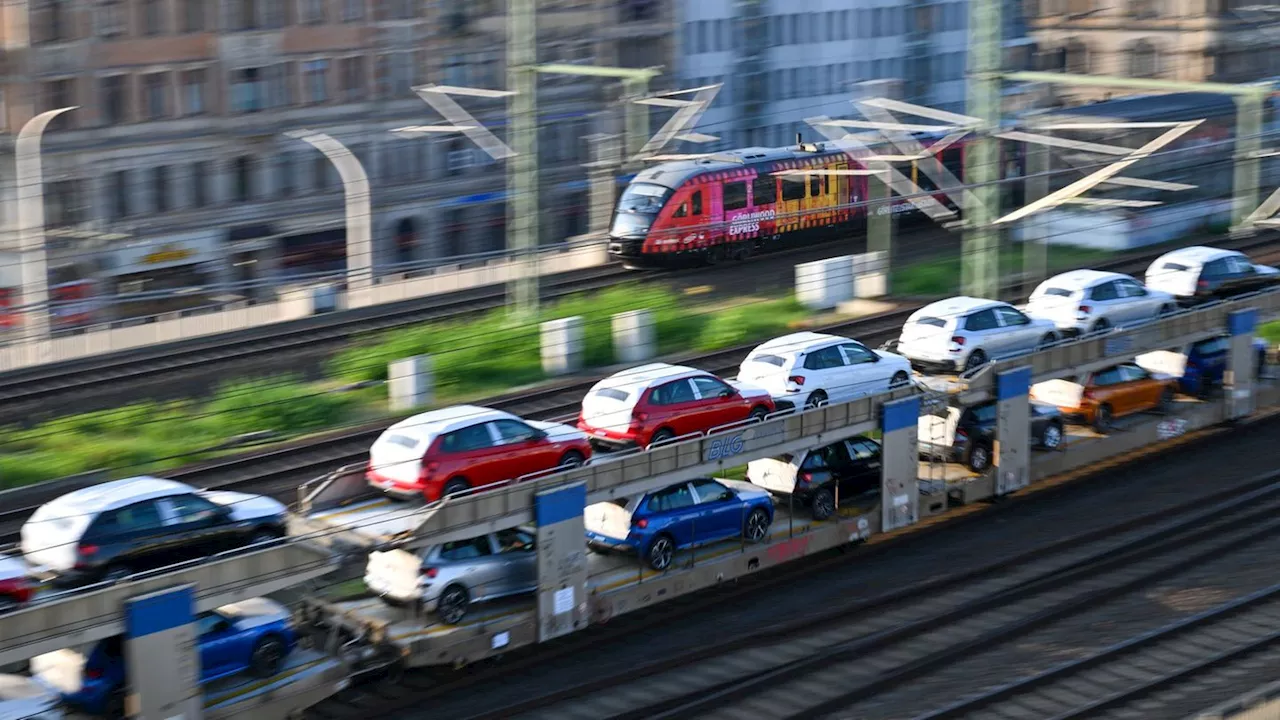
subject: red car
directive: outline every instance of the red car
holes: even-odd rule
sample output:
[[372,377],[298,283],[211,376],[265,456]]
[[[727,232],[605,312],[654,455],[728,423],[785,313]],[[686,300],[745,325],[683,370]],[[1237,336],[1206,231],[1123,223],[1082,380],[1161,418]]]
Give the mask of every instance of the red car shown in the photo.
[[691,433],[702,432],[751,417],[762,418],[776,409],[768,391],[748,385],[727,382],[710,373],[686,367],[657,363],[620,372],[597,383],[583,400],[577,427],[589,435],[593,443],[608,446],[635,446],[645,447]]
[[22,560],[12,557],[0,556],[0,613],[17,608],[27,603],[35,593],[35,583],[27,574],[27,566]]
[[457,406],[415,415],[388,428],[372,446],[366,476],[370,485],[393,497],[410,498],[423,495],[428,503],[447,495],[559,467],[575,467],[584,464],[591,457],[591,446],[585,434],[567,425],[525,420],[506,412],[475,406]]

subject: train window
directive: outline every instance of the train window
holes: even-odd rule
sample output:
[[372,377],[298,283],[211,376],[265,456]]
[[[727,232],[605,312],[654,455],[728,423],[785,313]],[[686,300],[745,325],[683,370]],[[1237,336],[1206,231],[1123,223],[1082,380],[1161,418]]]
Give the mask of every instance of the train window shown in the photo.
[[739,182],[725,183],[723,187],[723,206],[725,211],[741,209],[747,207],[747,183],[745,181]]
[[692,197],[692,214],[695,216],[699,216],[703,214],[703,210],[702,191],[700,190],[694,193]]
[[805,186],[803,180],[784,177],[782,183],[782,199],[785,201],[793,201],[803,199],[805,192]]
[[688,216],[689,212],[689,203],[682,203],[673,214],[672,218],[683,218]]
[[942,165],[958,179],[962,179],[963,173],[963,155],[961,149],[953,147],[944,150],[941,155]]
[[772,175],[755,177],[752,183],[753,204],[756,206],[775,203],[777,194],[776,181]]
[[926,172],[926,168],[931,173],[935,168],[929,167],[923,163],[917,164],[913,163],[915,166],[916,182],[921,191],[928,192],[937,191],[937,186]]
[[809,190],[809,195],[811,198],[816,197],[822,194],[821,185],[822,176],[817,175],[811,175],[809,182],[810,189]]

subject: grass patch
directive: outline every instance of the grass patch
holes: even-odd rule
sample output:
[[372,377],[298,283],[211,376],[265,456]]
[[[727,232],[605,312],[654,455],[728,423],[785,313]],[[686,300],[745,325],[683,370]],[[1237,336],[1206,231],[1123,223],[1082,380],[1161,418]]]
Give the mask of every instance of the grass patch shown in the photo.
[[[960,293],[962,266],[961,258],[957,256],[911,264],[891,270],[891,288],[894,294],[909,296],[951,296]],[[1047,265],[1050,272],[1061,269],[1085,266],[1108,258],[1115,254],[1109,251],[1065,246],[1050,246],[1047,250]],[[1020,248],[1009,248],[1001,251],[999,258],[999,272],[1001,277],[1021,273],[1023,266],[1023,256]]]
[[1275,345],[1280,344],[1280,321],[1273,321],[1259,326],[1257,335],[1264,340],[1270,345]]

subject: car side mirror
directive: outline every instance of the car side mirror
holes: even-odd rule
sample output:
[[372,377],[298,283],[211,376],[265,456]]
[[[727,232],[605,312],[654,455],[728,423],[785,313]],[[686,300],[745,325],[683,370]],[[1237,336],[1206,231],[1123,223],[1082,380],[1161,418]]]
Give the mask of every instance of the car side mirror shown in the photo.
[[721,398],[729,398],[734,397],[738,394],[736,390],[731,388],[722,391],[719,396]]
[[720,501],[726,501],[733,500],[735,497],[734,492],[726,490],[719,498]]

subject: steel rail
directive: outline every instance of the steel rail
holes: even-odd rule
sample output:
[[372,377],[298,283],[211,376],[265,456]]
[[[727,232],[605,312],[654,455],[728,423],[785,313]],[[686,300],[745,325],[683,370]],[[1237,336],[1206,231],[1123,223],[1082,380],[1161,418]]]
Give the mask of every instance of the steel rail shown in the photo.
[[[209,489],[233,490],[271,494],[290,502],[294,500],[292,492],[298,484],[339,467],[362,461],[370,445],[392,421],[378,421],[278,444],[264,450],[226,456],[168,471],[167,477]],[[526,418],[540,420],[562,418],[576,414],[582,395],[598,377],[552,384],[541,388],[496,396],[479,402]],[[855,336],[872,345],[891,339],[897,334],[904,320],[923,304],[914,304],[885,313],[834,323],[814,329],[821,332]],[[732,373],[758,341],[719,351],[675,358],[670,361],[696,366],[717,374]],[[12,541],[19,525],[37,507],[62,493],[51,488],[47,494],[34,491],[24,498],[24,506],[0,511],[0,542]],[[1162,252],[1136,252],[1100,265],[1098,269],[1136,273]],[[1254,250],[1273,247],[1277,239],[1274,235],[1244,239],[1220,244],[1233,249]],[[1009,296],[1015,297],[1020,288],[1015,288]]]

